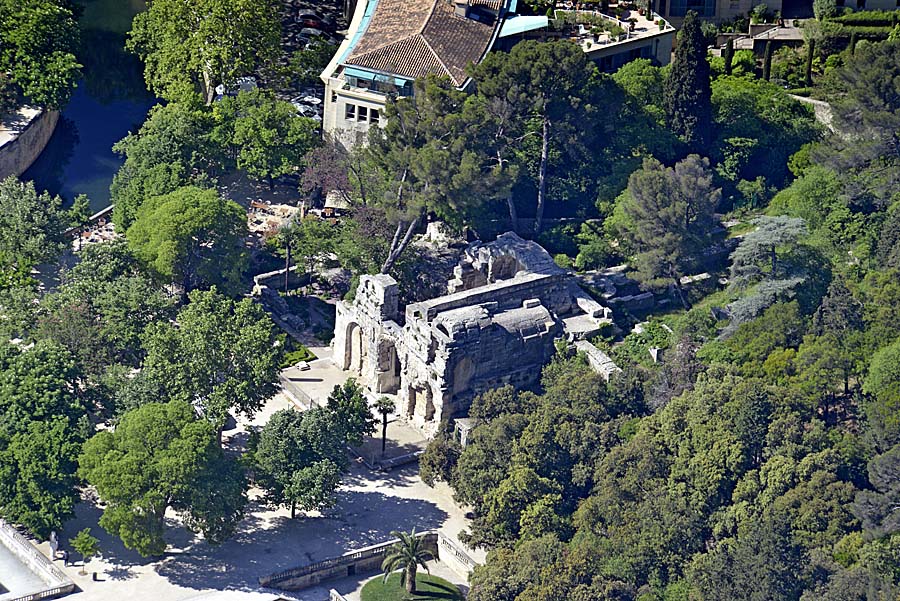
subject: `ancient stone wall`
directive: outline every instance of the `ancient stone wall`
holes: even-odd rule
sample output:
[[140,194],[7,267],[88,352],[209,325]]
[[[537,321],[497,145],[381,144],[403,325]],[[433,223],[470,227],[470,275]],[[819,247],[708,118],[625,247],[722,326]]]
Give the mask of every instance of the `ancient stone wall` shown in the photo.
[[448,286],[451,294],[406,306],[401,326],[396,281],[384,275],[362,277],[353,302],[338,304],[333,357],[338,366],[354,374],[374,394],[396,394],[400,414],[428,434],[433,434],[442,419],[465,415],[475,395],[506,384],[521,388],[533,385],[555,350],[554,340],[565,336],[562,316],[578,316],[590,331],[609,319],[608,311],[576,286],[568,272],[558,267],[544,249],[513,234],[504,234],[495,243],[471,245],[465,252]]

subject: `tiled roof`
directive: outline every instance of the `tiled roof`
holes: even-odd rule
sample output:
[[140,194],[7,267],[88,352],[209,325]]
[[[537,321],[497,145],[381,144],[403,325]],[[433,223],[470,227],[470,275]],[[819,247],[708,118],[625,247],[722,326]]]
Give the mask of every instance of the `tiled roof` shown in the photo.
[[[379,0],[367,29],[345,63],[415,79],[431,73],[449,77],[455,86],[461,86],[466,80],[465,68],[469,63],[478,62],[489,48],[495,29],[501,23],[490,25],[455,14],[453,3],[448,0]],[[476,0],[473,4],[500,4],[502,0]]]

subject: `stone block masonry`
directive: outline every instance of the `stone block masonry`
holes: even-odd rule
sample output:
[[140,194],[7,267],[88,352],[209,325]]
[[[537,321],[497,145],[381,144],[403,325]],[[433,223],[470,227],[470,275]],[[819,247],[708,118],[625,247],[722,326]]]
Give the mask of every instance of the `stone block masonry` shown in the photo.
[[556,265],[543,247],[507,232],[490,244],[474,243],[465,250],[444,296],[409,305],[400,311],[396,281],[388,275],[362,276],[353,303],[340,303],[337,308],[333,358],[339,368],[352,372],[373,394],[396,394],[400,414],[428,435],[433,435],[441,420],[466,415],[475,395],[508,383],[520,389],[536,384],[542,368],[555,352],[554,340],[565,336],[563,316],[579,315],[598,326],[609,321],[609,310],[585,295],[567,271]]

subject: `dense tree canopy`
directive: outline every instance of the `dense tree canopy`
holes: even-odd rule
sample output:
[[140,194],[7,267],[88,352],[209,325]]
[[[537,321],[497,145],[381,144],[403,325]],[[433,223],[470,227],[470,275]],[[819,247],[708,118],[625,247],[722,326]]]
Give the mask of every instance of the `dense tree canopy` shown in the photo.
[[145,64],[145,79],[150,90],[169,101],[191,101],[199,96],[208,104],[212,102],[217,85],[234,86],[237,78],[248,75],[274,58],[280,40],[280,26],[276,3],[270,0],[199,0],[186,3],[179,0],[150,0],[148,10],[135,16],[127,47],[139,55]]
[[216,426],[208,421],[197,418],[191,405],[180,400],[167,403],[151,403],[124,414],[114,430],[100,432],[87,441],[79,461],[81,476],[97,489],[106,506],[99,524],[111,534],[120,538],[127,548],[133,549],[145,556],[160,555],[165,551],[165,513],[170,508],[179,513],[187,528],[202,533],[209,543],[220,543],[232,534],[244,511],[246,482],[242,470],[235,460],[226,456],[216,442]]
[[711,138],[712,115],[710,79],[710,68],[708,63],[705,36],[701,29],[701,23],[696,12],[690,10],[685,18],[679,33],[671,67],[665,82],[664,96],[666,112],[669,126],[694,152],[704,152]]
[[41,342],[32,348],[23,350],[7,343],[0,345],[0,513],[7,519],[21,524],[39,536],[46,536],[71,516],[78,498],[75,475],[81,444],[89,433],[86,418],[87,405],[77,393],[79,380],[83,377],[73,356],[63,348],[48,342]]
[[[68,101],[80,76],[80,68],[75,55],[79,42],[79,32],[71,4],[64,0],[1,0],[0,5],[0,73],[7,75],[28,101],[50,109],[61,109]],[[0,116],[6,111],[0,110]]]
[[[140,377],[165,398],[190,403],[211,423],[221,430],[230,410],[251,416],[276,392],[277,374],[284,350],[281,342],[277,340],[273,323],[260,306],[249,298],[235,301],[221,295],[214,289],[207,291],[196,291],[190,294],[188,304],[179,311],[173,323],[155,322],[148,327],[144,336],[144,344],[147,354]],[[156,400],[151,396],[146,400]]]
[[146,200],[136,214],[136,219],[126,232],[130,250],[153,272],[165,281],[177,284],[186,293],[199,288],[207,288],[215,285],[232,295],[241,289],[241,277],[246,267],[247,257],[244,239],[247,234],[247,216],[243,208],[236,203],[219,195],[216,190],[187,186],[158,197]]
[[64,232],[68,225],[68,217],[62,206],[62,199],[44,192],[39,194],[31,182],[21,182],[12,176],[0,181],[0,288],[7,287],[28,273],[35,264],[56,259],[66,247]]

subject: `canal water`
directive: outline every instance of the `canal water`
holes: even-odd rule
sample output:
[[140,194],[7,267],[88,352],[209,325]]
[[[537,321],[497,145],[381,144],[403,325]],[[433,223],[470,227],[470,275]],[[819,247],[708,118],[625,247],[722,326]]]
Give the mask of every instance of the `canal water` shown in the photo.
[[84,75],[70,102],[63,111],[57,128],[45,150],[22,178],[33,180],[38,188],[60,195],[69,203],[79,194],[88,194],[93,211],[98,211],[109,205],[109,186],[123,159],[112,152],[112,145],[130,132],[138,129],[156,100],[145,88],[141,61],[124,50],[125,34],[129,31],[133,16],[145,8],[144,0],[76,0],[84,11],[79,21],[82,43],[79,58]]

